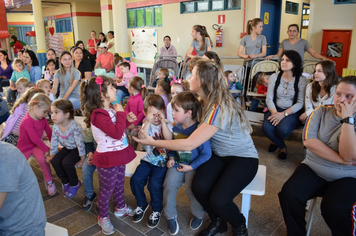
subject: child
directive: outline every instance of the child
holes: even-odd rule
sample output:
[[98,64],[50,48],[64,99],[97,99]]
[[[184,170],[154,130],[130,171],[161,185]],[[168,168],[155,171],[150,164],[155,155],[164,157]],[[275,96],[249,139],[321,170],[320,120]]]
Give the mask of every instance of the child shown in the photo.
[[121,104],[123,104],[123,99],[125,96],[129,96],[128,85],[129,87],[129,82],[134,76],[135,75],[131,72],[130,71],[130,64],[127,62],[122,62],[119,67],[119,68],[123,74],[123,79],[121,80],[117,80],[117,93],[120,99]]
[[54,59],[50,59],[46,61],[46,65],[45,69],[44,76],[43,78],[49,81],[50,81],[51,89],[54,81],[54,75],[56,72],[56,61]]
[[[252,111],[256,111],[261,99],[262,99],[266,97],[268,84],[270,76],[265,73],[261,73],[256,82],[257,86],[257,92],[258,94],[262,94],[263,96],[258,97],[256,96],[252,101],[250,110]],[[263,104],[264,102],[264,107],[263,112],[267,112],[268,110],[265,99],[264,99]]]
[[91,126],[94,139],[98,145],[93,156],[93,163],[96,167],[98,172],[101,185],[100,192],[98,198],[99,213],[98,220],[98,225],[102,228],[102,232],[107,235],[115,233],[114,228],[110,221],[108,209],[111,194],[113,193],[116,205],[114,213],[116,217],[120,217],[126,215],[133,215],[132,209],[125,204],[124,195],[125,165],[132,161],[136,155],[134,150],[128,143],[125,133],[125,128],[132,122],[136,120],[136,116],[131,112],[126,115],[121,105],[117,103],[114,104],[114,110],[110,104],[116,101],[116,90],[111,79],[103,76],[101,77],[92,77],[81,84],[81,95],[82,109],[84,114],[87,127]]
[[43,79],[39,79],[41,80],[37,81],[36,86],[37,87],[43,90],[44,90],[45,94],[49,97],[52,102],[54,101],[54,97],[52,93],[51,92],[51,85],[49,80]]
[[[52,113],[51,118],[54,122],[50,154],[46,161],[51,163],[62,183],[63,195],[68,198],[73,198],[76,194],[81,184],[76,173],[76,167],[81,168],[83,164],[85,156],[85,148],[83,139],[82,128],[80,124],[74,120],[74,112],[73,105],[69,100],[59,99],[52,103],[51,110]],[[58,146],[59,142],[63,147],[58,153]]]
[[[229,87],[230,90],[242,90],[242,86],[238,79],[238,77],[230,70],[228,70],[224,72],[224,76],[228,79]],[[238,93],[233,93],[233,95],[239,103],[240,105],[241,103]]]
[[[201,226],[205,212],[203,208],[196,199],[192,193],[191,186],[194,175],[197,168],[211,157],[211,149],[209,140],[191,151],[168,152],[169,159],[167,163],[167,172],[163,187],[164,189],[163,196],[164,212],[168,221],[169,234],[173,235],[177,234],[179,230],[179,226],[177,221],[176,198],[178,189],[185,183],[186,193],[191,203],[191,209],[194,217],[190,222],[190,228],[194,230],[198,229]],[[173,129],[173,135],[174,139],[180,139],[189,137],[195,130],[199,124],[197,120],[200,109],[200,103],[193,93],[186,91],[184,91],[175,96],[172,100],[173,114],[174,119],[177,123]]]
[[8,91],[7,102],[11,103],[15,102],[16,98],[16,91],[17,89],[15,83],[21,78],[25,78],[29,80],[27,81],[31,81],[29,73],[27,70],[24,70],[25,66],[25,65],[22,59],[16,58],[12,64],[13,70],[13,72],[10,81],[10,89],[12,89]]
[[26,78],[21,78],[16,81],[17,95],[16,100],[21,98],[24,93],[30,88],[30,81]]
[[137,120],[132,123],[127,129],[127,130],[129,134],[128,136],[130,140],[130,145],[136,150],[137,146],[137,142],[132,139],[132,136],[137,137],[139,129],[139,126],[142,125],[142,120],[145,118],[143,102],[145,98],[148,94],[148,92],[144,84],[144,82],[142,78],[135,76],[129,83],[129,89],[128,89],[131,95],[129,99],[125,108],[125,113],[128,114],[132,112],[136,115],[137,119]]
[[[173,75],[173,79],[170,84],[171,86],[171,93],[172,99],[181,92],[188,90],[189,90],[189,84],[187,81],[179,79],[176,79]],[[172,123],[173,123],[172,108],[172,106],[171,101],[167,106],[166,110],[167,114],[167,120],[168,120]]]
[[[159,79],[157,83],[157,87],[155,89],[155,94],[160,95],[164,101],[165,105],[166,108],[169,102],[169,98],[171,91],[171,87],[170,82],[171,82],[168,77],[163,78],[165,79]],[[165,110],[165,116],[167,119],[167,114]]]
[[45,116],[47,115],[51,105],[51,102],[47,95],[42,93],[38,93],[32,97],[32,98],[29,102],[28,107],[29,111],[28,112],[23,119],[20,126],[20,136],[18,140],[18,148],[28,160],[31,155],[32,155],[36,158],[41,168],[44,175],[44,179],[46,183],[46,187],[49,196],[53,196],[56,192],[56,189],[50,167],[48,163],[46,163],[46,159],[45,155],[47,156],[50,149],[41,139],[45,131],[50,141],[51,139],[52,131],[47,122]]
[[[166,149],[147,145],[145,147],[147,154],[142,159],[130,181],[131,190],[137,201],[137,207],[135,210],[135,214],[133,217],[133,222],[136,223],[140,222],[143,218],[145,213],[149,206],[144,191],[144,187],[149,180],[148,187],[151,198],[152,212],[147,223],[148,227],[153,228],[157,226],[159,222],[162,209],[163,191],[163,182],[165,177],[166,171],[167,152]],[[155,139],[172,139],[172,125],[164,120],[165,104],[161,96],[154,94],[150,94],[144,101],[144,112],[147,118],[142,128],[142,131]],[[140,132],[138,137],[139,139],[144,138],[144,134]]]
[[160,79],[169,78],[169,70],[165,68],[160,68],[157,73],[157,76],[155,80],[152,84],[152,87],[156,87],[157,85],[158,80]]
[[115,70],[115,79],[121,79],[123,78],[123,74],[119,67],[122,62],[128,62],[130,65],[130,72],[131,72],[136,76],[138,76],[137,68],[136,64],[130,61],[128,61],[123,58],[117,53],[115,53],[114,56],[114,64],[116,65]]
[[4,128],[3,129],[1,140],[2,141],[12,144],[16,147],[19,137],[20,125],[28,110],[28,103],[31,99],[36,93],[44,93],[44,91],[38,88],[31,88],[19,99],[18,99],[10,111],[11,115],[7,120]]

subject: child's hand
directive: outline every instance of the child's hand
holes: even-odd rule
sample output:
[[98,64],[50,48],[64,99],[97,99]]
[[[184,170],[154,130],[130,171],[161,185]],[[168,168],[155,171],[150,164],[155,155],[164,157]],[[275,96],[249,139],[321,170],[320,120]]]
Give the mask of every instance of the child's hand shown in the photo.
[[129,131],[134,130],[132,129],[136,126],[133,124],[131,124],[131,125],[127,127],[128,132]]
[[88,165],[92,166],[93,164],[93,160],[92,162],[93,157],[93,153],[91,152],[89,152],[88,155],[87,161]]
[[76,165],[77,168],[81,169],[83,165],[84,161],[85,160],[81,160],[77,162]]
[[162,112],[158,112],[160,113],[157,113],[157,116],[161,123],[163,123],[165,120],[165,116]]
[[174,166],[174,159],[172,159],[170,158],[167,162],[167,168],[170,168]]
[[179,167],[177,167],[177,170],[180,172],[188,172],[193,170],[194,169],[190,166],[192,165],[181,164],[180,162]]
[[124,111],[124,110],[121,104],[116,103],[113,105],[116,112],[120,111]]
[[[46,155],[46,163],[49,164],[50,164],[52,159],[53,159],[53,155]],[[47,154],[47,153],[46,152],[46,154]]]
[[148,119],[146,120],[150,123],[154,123],[154,117],[155,119],[154,114],[150,113],[149,113],[146,118]]
[[128,115],[127,113],[127,120],[131,123],[137,120],[137,119],[136,115],[132,112],[131,111]]

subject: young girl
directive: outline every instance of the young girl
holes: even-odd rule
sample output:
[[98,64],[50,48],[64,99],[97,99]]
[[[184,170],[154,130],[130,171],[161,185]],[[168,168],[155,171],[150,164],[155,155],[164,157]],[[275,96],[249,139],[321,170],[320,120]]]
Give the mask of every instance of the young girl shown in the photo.
[[[155,89],[155,94],[160,95],[163,99],[165,103],[165,106],[166,108],[169,102],[169,98],[171,91],[171,87],[170,82],[171,82],[167,76],[166,78],[162,79],[160,79],[157,83],[157,87]],[[167,117],[167,112],[165,112],[165,116]]]
[[52,88],[54,80],[54,75],[56,71],[56,61],[54,59],[50,59],[46,61],[46,65],[45,69],[44,76],[43,78],[49,81],[50,81],[51,88]]
[[125,108],[125,113],[128,114],[131,112],[135,114],[137,118],[137,120],[132,123],[127,129],[129,133],[130,144],[135,150],[137,147],[137,142],[136,142],[132,139],[132,135],[133,136],[137,137],[139,129],[139,126],[142,125],[142,121],[145,117],[144,112],[144,108],[143,103],[145,98],[148,94],[148,92],[144,84],[144,82],[142,78],[135,76],[130,80],[129,85],[129,91],[131,96],[130,97]]
[[[69,100],[59,99],[52,103],[51,110],[52,113],[51,118],[54,122],[52,139],[51,144],[51,155],[46,159],[47,163],[52,162],[52,165],[56,172],[57,176],[61,179],[63,191],[63,195],[68,198],[73,198],[76,194],[81,184],[78,178],[75,167],[80,168],[82,167],[85,156],[85,149],[83,137],[82,128],[80,124],[74,120],[74,111],[72,103]],[[58,146],[59,142],[63,147],[58,153]]]
[[13,72],[10,81],[10,89],[8,92],[7,96],[7,100],[10,104],[11,103],[15,102],[17,89],[15,84],[20,78],[24,78],[28,79],[29,82],[30,80],[30,76],[27,70],[24,70],[25,65],[22,59],[16,58],[12,64],[13,70]]
[[91,126],[93,135],[97,145],[93,158],[93,163],[97,168],[101,183],[101,187],[98,199],[99,212],[98,221],[98,225],[102,228],[102,232],[107,235],[115,233],[114,228],[110,220],[108,210],[110,197],[113,192],[116,204],[115,211],[115,216],[120,217],[126,215],[133,215],[132,209],[125,204],[124,195],[125,165],[132,161],[136,155],[134,150],[128,143],[125,133],[125,129],[129,123],[136,120],[136,116],[131,112],[126,115],[121,105],[117,103],[114,104],[114,110],[110,104],[116,101],[116,90],[111,79],[103,76],[101,77],[92,77],[81,84],[81,95],[82,109],[84,114],[87,127]]
[[52,90],[52,94],[55,96],[57,93],[59,85],[61,86],[60,90],[59,99],[63,99],[71,101],[75,110],[80,108],[79,93],[79,88],[80,72],[76,69],[74,67],[71,54],[67,51],[63,51],[60,57],[60,69],[55,73],[53,86]]
[[10,111],[11,115],[7,120],[4,128],[3,129],[1,140],[2,141],[12,144],[17,147],[18,138],[19,140],[19,135],[20,125],[28,110],[28,103],[31,99],[36,93],[44,93],[42,89],[36,88],[31,88],[19,99],[18,99]]
[[51,88],[50,81],[45,79],[40,79],[42,80],[37,81],[36,86],[37,87],[43,90],[48,97],[49,95],[49,97],[52,102],[54,101],[54,97],[52,93],[51,92]]
[[[189,49],[188,48],[187,56],[191,58],[198,57],[202,57],[206,51],[210,51],[211,49],[211,41],[208,33],[205,26],[198,25],[194,25],[192,29],[191,35],[193,39]],[[196,52],[196,56],[192,54],[194,48]]]
[[267,92],[268,88],[268,84],[270,77],[270,75],[266,75],[268,74],[262,72],[258,78],[257,77],[256,85],[257,89],[257,93],[262,95],[264,96],[257,96],[252,100],[250,110],[252,111],[256,111],[261,100],[262,102],[263,100],[264,106],[263,112],[267,112],[268,110],[265,99]]
[[26,91],[30,88],[30,81],[26,78],[19,78],[21,79],[17,80],[16,85],[17,91],[17,95],[16,100],[21,98]]
[[56,193],[56,189],[50,167],[48,163],[46,163],[46,159],[45,155],[48,155],[49,151],[49,148],[41,139],[45,131],[50,141],[52,135],[52,131],[47,122],[45,118],[47,115],[50,108],[51,102],[47,95],[42,93],[38,93],[31,99],[28,105],[29,111],[25,116],[22,121],[20,127],[20,131],[21,135],[19,138],[17,147],[23,154],[27,160],[32,155],[36,158],[41,168],[44,175],[44,179],[46,183],[46,188],[48,192],[48,195],[52,196]]
[[[189,90],[189,84],[187,81],[180,79],[176,79],[173,75],[173,79],[170,84],[171,86],[171,95],[172,99],[181,92],[188,90]],[[166,108],[167,118],[167,120],[173,123],[174,120],[172,114],[172,105],[170,101]]]

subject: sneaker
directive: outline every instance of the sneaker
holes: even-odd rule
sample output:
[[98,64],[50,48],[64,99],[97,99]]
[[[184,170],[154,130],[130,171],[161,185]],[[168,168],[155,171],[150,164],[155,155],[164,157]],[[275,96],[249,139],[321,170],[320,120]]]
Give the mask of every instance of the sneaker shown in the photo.
[[64,196],[66,196],[69,185],[69,183],[63,185],[62,183],[62,192]]
[[139,222],[143,219],[145,213],[149,206],[149,204],[148,204],[144,207],[136,206],[138,207],[134,210],[133,221],[134,223],[138,223]]
[[167,219],[168,225],[168,229],[170,234],[172,235],[176,235],[178,233],[179,229],[179,225],[177,221],[176,217],[175,217],[171,219]]
[[56,194],[56,187],[53,180],[51,181],[46,183],[47,191],[49,196],[52,196]]
[[85,195],[85,197],[83,205],[83,208],[82,208],[84,212],[86,212],[90,210],[92,206],[93,201],[95,200],[97,196],[95,192],[94,192],[91,198],[87,198]]
[[74,197],[76,194],[81,184],[81,183],[79,180],[78,183],[76,186],[69,186],[66,193],[65,197],[70,198],[70,199]]
[[161,213],[159,212],[157,212],[153,211],[149,217],[149,219],[147,223],[147,226],[150,228],[155,228],[158,224],[160,220]]
[[102,229],[102,233],[106,235],[110,235],[114,233],[115,233],[114,227],[113,226],[109,218],[109,217],[100,218],[100,216],[98,216],[98,224],[101,228]]
[[203,218],[201,218],[193,217],[190,222],[190,227],[192,230],[196,230],[199,229],[203,222]]
[[125,207],[122,209],[118,209],[120,208],[115,207],[115,209],[114,213],[116,217],[120,217],[128,215],[129,216],[133,216],[135,213],[135,211],[131,208],[132,207],[125,204]]

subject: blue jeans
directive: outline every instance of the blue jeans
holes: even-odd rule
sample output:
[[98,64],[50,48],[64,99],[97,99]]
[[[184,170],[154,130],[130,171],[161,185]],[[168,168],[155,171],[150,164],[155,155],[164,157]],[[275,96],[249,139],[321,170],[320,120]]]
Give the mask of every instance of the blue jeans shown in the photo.
[[[294,113],[289,115],[281,120],[277,126],[273,126],[271,122],[267,119],[271,114],[269,110],[268,112],[266,112],[262,126],[262,129],[267,138],[269,139],[281,149],[285,148],[286,146],[284,142],[284,138],[285,140],[291,133],[296,128],[302,124],[299,120],[300,112]],[[284,109],[277,109],[278,113],[284,111]]]
[[[260,102],[260,99],[254,98],[251,102],[250,112],[251,111],[256,111]],[[264,102],[264,107],[266,107],[266,102],[264,98],[263,104]]]
[[130,94],[118,88],[116,92],[117,95],[119,96],[121,105],[123,105],[123,99],[125,96],[129,96]]
[[4,114],[5,115],[0,116],[0,125],[7,120],[10,115],[10,113],[8,112]]
[[[69,97],[67,100],[71,101],[73,105],[74,110],[80,109],[81,105],[80,100],[77,98],[73,98]],[[59,97],[57,98],[59,99],[63,99],[63,97],[61,96]]]
[[7,102],[10,103],[15,103],[16,100],[17,90],[11,90],[10,87],[7,91]]
[[147,187],[150,193],[152,210],[156,212],[161,212],[163,207],[163,184],[167,169],[166,167],[159,167],[151,164],[151,163],[141,160],[140,164],[137,168],[134,174],[131,178],[130,182],[131,190],[137,201],[137,206],[143,207],[147,205],[147,200],[144,192],[144,188],[148,181],[149,182]]
[[[85,197],[90,198],[92,197],[94,193],[93,182],[93,174],[96,169],[96,166],[94,165],[90,165],[87,163],[87,159],[85,159],[85,160],[82,167],[82,175],[84,186]],[[99,179],[99,183],[100,185],[100,181]]]

